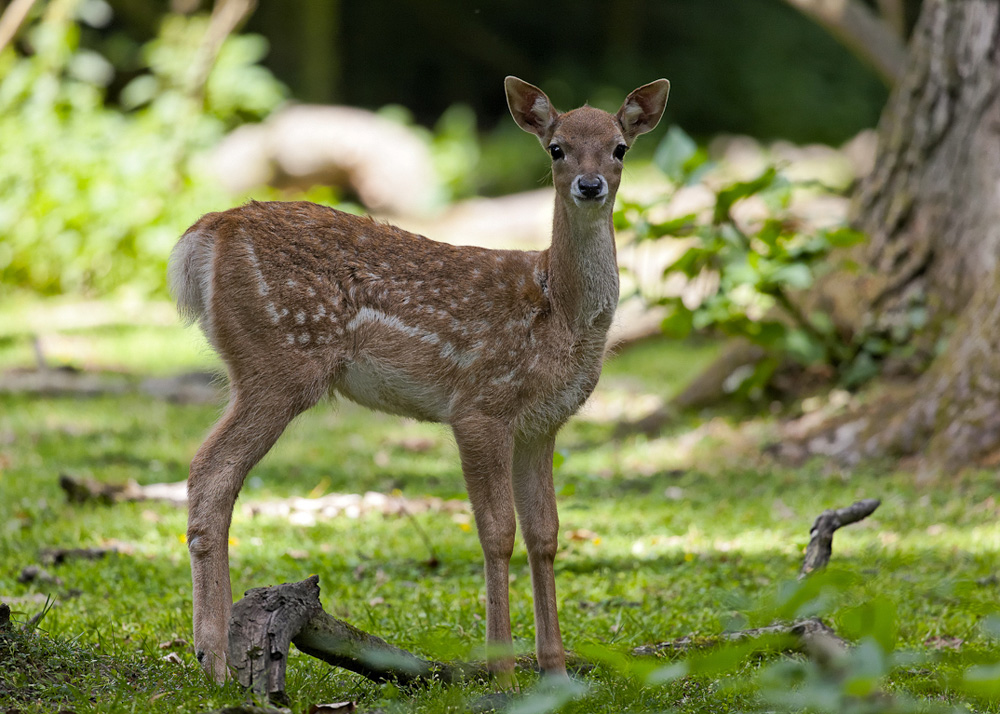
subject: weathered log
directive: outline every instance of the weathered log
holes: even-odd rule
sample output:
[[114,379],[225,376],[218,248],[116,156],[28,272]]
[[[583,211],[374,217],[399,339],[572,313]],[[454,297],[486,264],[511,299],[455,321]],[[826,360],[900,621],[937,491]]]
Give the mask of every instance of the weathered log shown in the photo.
[[229,650],[237,680],[243,685],[276,701],[284,701],[285,668],[290,643],[294,643],[302,652],[380,683],[390,681],[403,685],[439,679],[448,682],[487,676],[485,664],[465,663],[451,664],[425,660],[325,613],[319,599],[318,577],[314,575],[301,582],[248,590],[243,598],[234,605],[230,623]]
[[233,669],[239,682],[259,694],[267,694],[272,701],[284,702],[285,668],[288,655],[289,644],[309,620],[323,610],[319,600],[318,577],[314,575],[301,582],[248,590],[242,599],[234,605],[229,627],[229,650]]
[[810,531],[810,539],[799,575],[800,580],[810,573],[823,568],[827,565],[832,554],[832,541],[834,532],[839,528],[862,520],[875,511],[880,505],[880,499],[864,499],[844,508],[826,510],[817,517]]

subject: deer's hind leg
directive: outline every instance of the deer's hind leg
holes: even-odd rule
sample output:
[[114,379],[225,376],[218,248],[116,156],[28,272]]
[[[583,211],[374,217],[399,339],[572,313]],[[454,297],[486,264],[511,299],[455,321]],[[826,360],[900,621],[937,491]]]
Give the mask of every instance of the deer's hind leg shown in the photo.
[[221,683],[227,678],[228,632],[232,601],[228,553],[228,540],[233,508],[247,473],[270,449],[287,426],[296,416],[316,403],[324,391],[318,384],[285,384],[263,388],[252,384],[241,384],[234,380],[230,402],[224,414],[196,454],[191,464],[188,485],[189,505],[187,539],[192,569],[194,642],[197,657],[210,677]]

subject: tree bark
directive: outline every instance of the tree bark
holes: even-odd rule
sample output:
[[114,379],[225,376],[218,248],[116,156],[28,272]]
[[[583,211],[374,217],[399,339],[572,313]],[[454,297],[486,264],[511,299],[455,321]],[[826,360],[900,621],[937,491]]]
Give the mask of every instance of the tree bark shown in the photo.
[[807,452],[833,456],[849,463],[871,456],[919,456],[925,466],[935,471],[1000,460],[1000,145],[1000,4],[993,0],[926,0],[913,35],[906,74],[891,98],[879,125],[879,146],[874,169],[857,189],[852,208],[854,223],[871,236],[858,259],[869,270],[828,286],[828,304],[841,331],[889,336],[899,344],[901,336],[917,357],[908,364],[919,377],[870,401],[873,405],[807,440]]

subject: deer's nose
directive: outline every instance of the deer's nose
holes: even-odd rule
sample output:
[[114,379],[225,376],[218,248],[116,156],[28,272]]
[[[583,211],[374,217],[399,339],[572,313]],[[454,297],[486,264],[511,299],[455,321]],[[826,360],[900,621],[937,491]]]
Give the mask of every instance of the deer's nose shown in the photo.
[[587,174],[576,177],[575,185],[575,189],[574,193],[580,198],[588,200],[594,200],[604,197],[607,193],[607,186],[606,182],[602,176],[598,174]]

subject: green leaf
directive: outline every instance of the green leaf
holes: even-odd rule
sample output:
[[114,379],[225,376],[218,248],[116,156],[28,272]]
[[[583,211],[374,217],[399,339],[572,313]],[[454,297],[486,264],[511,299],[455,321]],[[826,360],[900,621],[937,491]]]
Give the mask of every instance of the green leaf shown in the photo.
[[668,178],[677,183],[683,182],[689,169],[688,163],[695,155],[697,151],[697,145],[692,138],[677,126],[671,126],[663,140],[659,144],[654,154],[653,162]]
[[664,236],[668,236],[683,237],[692,235],[697,228],[697,214],[691,213],[659,223],[651,223],[648,227],[649,231],[643,238],[658,238]]
[[699,273],[705,266],[711,254],[709,251],[697,246],[693,246],[686,251],[675,261],[664,269],[664,275],[679,272],[689,277],[693,277]]
[[756,235],[758,239],[772,250],[777,247],[778,241],[783,231],[783,223],[779,220],[771,218],[766,220],[760,230]]
[[809,317],[810,321],[815,329],[823,335],[829,336],[834,334],[835,328],[833,321],[827,313],[817,311],[813,311]]
[[802,329],[792,329],[787,332],[785,343],[785,349],[791,356],[804,364],[813,364],[822,360],[825,355],[825,348]]
[[730,218],[729,214],[732,207],[737,201],[756,194],[772,185],[777,178],[776,167],[770,166],[759,176],[751,181],[735,183],[723,189],[718,193],[714,213],[713,222],[718,225],[727,222]]
[[661,323],[661,330],[665,336],[676,339],[683,339],[689,336],[693,327],[693,313],[682,305],[676,305],[673,313],[666,317]]
[[859,639],[863,637],[869,637],[877,643],[885,653],[891,652],[895,647],[897,636],[897,609],[895,603],[884,597],[878,597],[855,607],[848,608],[841,613],[838,619],[838,624],[848,639]]
[[748,326],[747,333],[748,337],[755,343],[768,348],[774,348],[780,346],[784,341],[789,328],[783,323],[777,321],[767,320],[763,320],[758,322],[753,322]]
[[774,271],[770,277],[771,282],[778,285],[785,286],[795,289],[804,289],[810,287],[813,282],[813,277],[812,272],[806,264],[802,263],[793,263],[782,266]]
[[836,247],[850,247],[867,241],[867,236],[863,233],[847,227],[825,232],[825,237],[831,246]]
[[871,354],[865,351],[861,351],[847,366],[843,371],[840,379],[844,386],[848,388],[856,387],[868,381],[878,375],[879,371],[879,366]]

